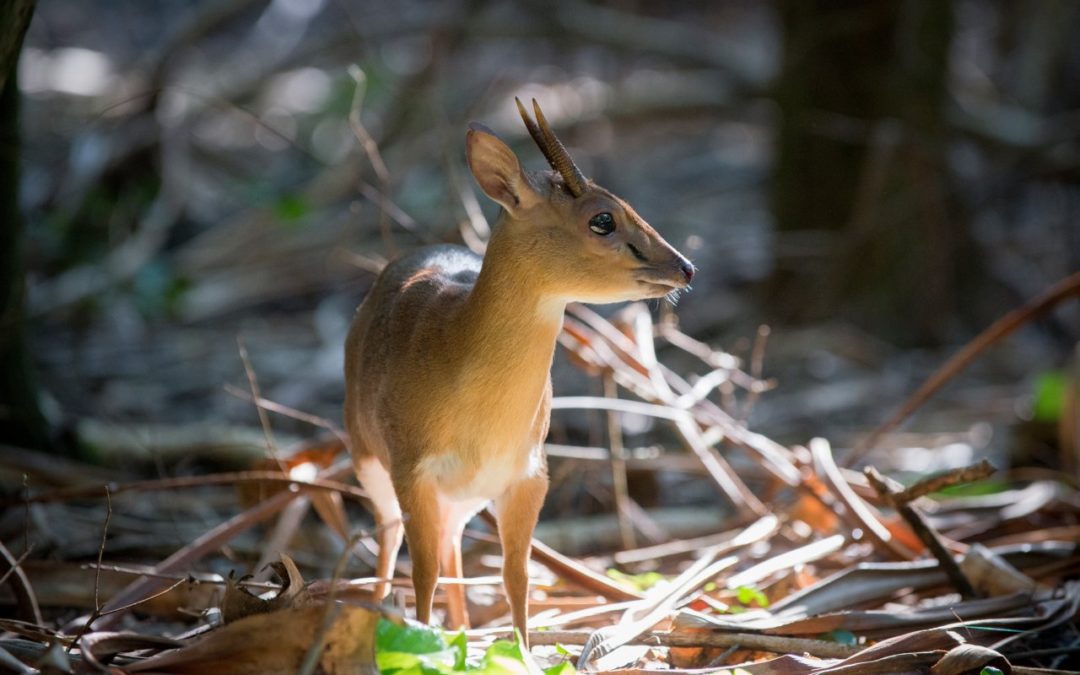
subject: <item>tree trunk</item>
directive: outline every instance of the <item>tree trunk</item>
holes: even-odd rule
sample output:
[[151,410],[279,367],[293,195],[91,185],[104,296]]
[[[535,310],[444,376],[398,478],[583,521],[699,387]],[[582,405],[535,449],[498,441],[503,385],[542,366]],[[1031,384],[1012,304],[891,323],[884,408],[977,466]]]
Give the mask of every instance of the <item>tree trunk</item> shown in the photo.
[[781,110],[771,201],[780,239],[806,231],[825,233],[830,246],[821,265],[779,266],[770,285],[771,303],[786,318],[803,321],[839,315],[898,344],[915,344],[942,340],[956,308],[957,277],[964,272],[954,267],[965,230],[949,203],[944,138],[946,80],[953,21],[951,2],[940,0],[779,0],[785,53],[776,91]]
[[20,151],[18,127],[19,97],[16,70],[22,40],[34,9],[34,0],[7,0],[0,4],[0,442],[27,447],[44,448],[51,444],[46,422],[40,410],[27,343],[23,313],[24,286],[23,223],[19,207],[19,157]]

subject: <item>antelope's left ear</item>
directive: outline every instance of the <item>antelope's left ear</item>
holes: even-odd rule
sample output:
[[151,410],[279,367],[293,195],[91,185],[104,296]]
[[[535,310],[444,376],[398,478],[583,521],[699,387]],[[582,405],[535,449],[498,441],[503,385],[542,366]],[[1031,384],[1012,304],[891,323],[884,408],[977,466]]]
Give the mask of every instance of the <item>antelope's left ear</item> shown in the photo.
[[470,123],[466,139],[466,151],[468,164],[474,177],[486,195],[498,203],[508,212],[513,215],[535,204],[540,198],[525,175],[516,156],[510,148],[504,143],[488,128],[478,123]]

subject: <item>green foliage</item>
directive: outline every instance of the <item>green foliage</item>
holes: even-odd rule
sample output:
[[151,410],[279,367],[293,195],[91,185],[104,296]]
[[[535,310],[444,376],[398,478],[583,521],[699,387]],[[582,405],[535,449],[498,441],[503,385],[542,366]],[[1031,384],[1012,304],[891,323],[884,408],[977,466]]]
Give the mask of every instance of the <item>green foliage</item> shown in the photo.
[[457,634],[450,642],[451,648],[455,650],[455,656],[454,669],[457,671],[465,671],[467,668],[467,637],[463,631]]
[[660,573],[654,572],[648,572],[640,574],[627,574],[616,569],[608,569],[606,573],[608,577],[620,582],[640,592],[646,591],[662,581],[666,581],[666,577]]
[[1003,675],[1003,671],[998,668],[991,666],[986,666],[980,670],[980,675]]
[[839,629],[828,632],[821,636],[821,639],[846,645],[853,646],[858,645],[858,639],[856,635],[850,631],[846,630]]
[[938,494],[950,497],[968,497],[981,496],[1000,493],[1006,491],[1010,487],[1008,483],[1003,481],[994,481],[986,480],[973,483],[969,483],[946,487],[942,490]]
[[736,590],[736,598],[738,602],[747,607],[755,604],[759,607],[764,608],[768,607],[769,603],[768,599],[763,592],[752,586],[739,586]]
[[175,275],[170,267],[164,260],[157,258],[144,265],[132,279],[131,288],[136,305],[144,316],[155,318],[174,315],[182,298],[191,286],[190,280]]
[[1059,371],[1052,371],[1041,374],[1036,380],[1034,387],[1033,416],[1036,421],[1045,422],[1055,422],[1060,419],[1064,409],[1064,404],[1066,384],[1066,378],[1064,373]]
[[[522,650],[520,640],[495,642],[486,651],[479,663],[469,663],[467,656],[467,636],[460,632],[448,641],[441,630],[415,624],[399,625],[381,618],[376,631],[376,664],[381,673],[401,675],[440,675],[463,672],[474,673],[481,675],[496,675],[504,673],[529,673],[530,669]],[[570,663],[563,663],[542,671],[547,675],[573,675],[576,671]]]
[[294,226],[300,225],[302,220],[308,215],[311,209],[309,204],[303,196],[296,194],[284,194],[277,199],[274,205],[274,211],[275,215],[280,222],[285,225]]
[[427,627],[415,625],[398,625],[385,619],[380,619],[376,632],[376,665],[381,673],[399,673],[403,675],[433,675],[455,672],[458,661],[458,650],[448,645],[440,631]]

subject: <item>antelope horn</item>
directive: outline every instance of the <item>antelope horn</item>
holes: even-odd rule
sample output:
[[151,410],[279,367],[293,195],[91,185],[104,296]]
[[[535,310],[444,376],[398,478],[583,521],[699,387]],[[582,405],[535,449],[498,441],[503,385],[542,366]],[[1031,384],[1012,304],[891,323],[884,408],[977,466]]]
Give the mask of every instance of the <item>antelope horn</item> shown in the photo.
[[579,197],[584,193],[587,180],[572,160],[567,150],[551,130],[536,100],[532,100],[536,119],[536,123],[531,119],[519,98],[514,98],[521,116],[530,134],[539,147],[551,166],[561,175],[567,187],[575,197]]

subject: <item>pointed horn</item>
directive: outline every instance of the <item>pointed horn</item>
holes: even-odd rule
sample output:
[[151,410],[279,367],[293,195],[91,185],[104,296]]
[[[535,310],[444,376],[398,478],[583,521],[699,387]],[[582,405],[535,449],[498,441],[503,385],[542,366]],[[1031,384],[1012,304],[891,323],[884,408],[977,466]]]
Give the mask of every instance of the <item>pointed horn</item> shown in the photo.
[[531,136],[538,146],[542,151],[546,158],[550,159],[546,145],[542,134],[539,129],[529,115],[526,109],[518,97],[514,98],[521,117],[525,125]]
[[554,169],[559,172],[568,188],[575,197],[579,197],[584,193],[587,180],[570,157],[567,150],[551,130],[536,100],[532,100],[536,119],[536,123],[531,119],[519,98],[515,97],[519,112],[530,134]]

